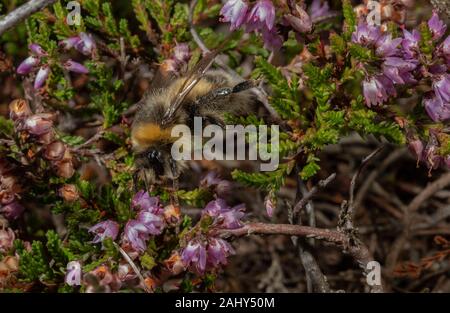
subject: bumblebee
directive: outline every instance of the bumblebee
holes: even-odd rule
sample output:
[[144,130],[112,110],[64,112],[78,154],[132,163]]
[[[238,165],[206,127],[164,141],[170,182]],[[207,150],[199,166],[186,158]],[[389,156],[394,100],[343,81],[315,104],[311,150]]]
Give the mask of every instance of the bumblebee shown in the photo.
[[186,166],[183,161],[175,161],[171,156],[171,146],[178,139],[171,136],[171,130],[176,125],[183,124],[193,129],[194,117],[201,117],[205,124],[214,124],[223,126],[225,113],[236,115],[245,115],[257,109],[258,101],[256,95],[251,89],[256,86],[256,81],[237,79],[223,70],[218,69],[214,70],[210,68],[218,52],[218,50],[207,53],[187,74],[180,77],[156,82],[161,87],[153,88],[143,97],[138,106],[131,130],[131,140],[136,159],[136,166],[135,179],[143,179],[146,185],[155,183],[158,179],[167,178],[176,180]]

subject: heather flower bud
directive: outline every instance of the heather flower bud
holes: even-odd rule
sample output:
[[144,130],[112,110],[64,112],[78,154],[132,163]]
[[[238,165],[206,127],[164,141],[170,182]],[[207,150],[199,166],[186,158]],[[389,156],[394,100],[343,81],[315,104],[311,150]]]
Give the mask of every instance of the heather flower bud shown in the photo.
[[48,78],[50,73],[50,69],[49,66],[45,65],[39,69],[39,70],[36,76],[34,84],[34,89],[38,89],[42,88]]
[[46,56],[48,56],[48,53],[39,45],[35,43],[33,43],[29,45],[29,47],[30,51],[39,57]]
[[234,250],[229,243],[224,240],[220,238],[209,238],[208,242],[207,251],[207,268],[216,268],[222,265],[226,265],[228,256],[235,253]]
[[206,267],[206,248],[204,244],[198,240],[194,239],[189,242],[186,247],[182,250],[181,255],[181,259],[185,267],[189,267],[199,274],[204,274]]
[[57,175],[64,178],[68,178],[72,177],[75,172],[72,161],[71,159],[63,159],[63,160],[55,162]]
[[74,61],[70,60],[68,60],[68,61],[64,63],[64,68],[66,68],[68,70],[76,73],[87,74],[89,73],[89,70],[83,65]]
[[158,197],[151,197],[146,191],[142,190],[138,192],[137,192],[133,198],[131,202],[132,207],[135,209],[145,210],[155,214],[159,212],[162,208]]
[[24,211],[25,210],[23,206],[21,205],[16,201],[1,207],[0,209],[0,213],[2,213],[6,218],[10,220],[14,220],[21,216],[21,215]]
[[66,184],[60,188],[59,191],[59,195],[67,202],[73,202],[78,200],[79,198],[79,193],[75,185],[71,184]]
[[315,20],[330,13],[329,9],[329,5],[327,1],[317,0],[313,0],[309,9],[310,16],[312,20]]
[[31,110],[26,101],[27,100],[21,99],[15,99],[9,104],[10,114],[10,118],[15,121],[15,120],[24,118],[29,116],[32,114]]
[[73,36],[75,37],[70,37],[61,41],[60,41],[58,45],[64,49],[68,50],[76,46],[81,40],[82,39],[78,36]]
[[25,75],[30,73],[36,65],[38,65],[40,61],[38,57],[34,56],[30,56],[27,58],[18,66],[17,71],[18,74]]
[[57,161],[62,159],[64,155],[66,148],[64,143],[60,141],[55,141],[46,146],[46,147],[44,155],[46,159],[53,161]]
[[267,198],[264,203],[265,205],[266,211],[268,216],[271,217],[273,216],[274,208],[275,210],[275,205],[271,198]]
[[436,40],[440,39],[445,33],[447,27],[445,23],[441,20],[440,20],[438,15],[436,11],[433,11],[433,12],[432,16],[428,22],[428,26],[430,30],[433,35],[433,39]]
[[94,41],[91,35],[83,32],[79,33],[80,40],[75,46],[75,48],[83,54],[86,55],[90,55],[95,50],[96,46]]
[[95,236],[93,240],[92,239],[92,243],[96,243],[101,242],[106,238],[110,238],[114,241],[116,239],[119,231],[119,225],[118,223],[111,220],[107,220],[99,223],[91,227],[88,231],[95,234]]
[[50,114],[44,113],[39,113],[41,114],[36,114],[29,117],[25,120],[24,127],[26,131],[27,131],[31,134],[39,136],[49,132],[52,128],[53,124],[52,118],[54,117]]
[[67,270],[65,278],[65,281],[68,285],[73,286],[77,286],[81,285],[81,279],[82,271],[80,262],[76,261],[72,261],[67,264]]
[[11,228],[5,228],[7,229],[0,228],[0,253],[8,253],[9,250],[13,247],[13,243],[15,239],[15,235]]

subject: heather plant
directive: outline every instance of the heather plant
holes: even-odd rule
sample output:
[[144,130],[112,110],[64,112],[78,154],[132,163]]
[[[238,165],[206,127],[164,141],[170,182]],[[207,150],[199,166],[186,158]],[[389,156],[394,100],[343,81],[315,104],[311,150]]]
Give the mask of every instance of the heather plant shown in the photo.
[[[385,143],[409,147],[419,166],[410,170],[425,171],[431,176],[434,170],[450,168],[450,41],[445,13],[437,6],[417,25],[408,24],[396,14],[380,13],[380,24],[375,24],[367,17],[372,13],[366,4],[348,1],[219,0],[177,1],[170,0],[130,1],[80,0],[80,24],[69,25],[67,1],[57,0],[8,30],[0,28],[0,80],[13,80],[17,87],[15,92],[0,92],[0,105],[7,107],[0,118],[0,203],[0,289],[11,291],[114,292],[123,290],[154,292],[215,290],[215,280],[238,249],[239,242],[231,239],[249,234],[283,234],[313,237],[333,243],[352,256],[363,268],[371,260],[353,225],[352,200],[343,203],[338,229],[328,232],[321,228],[303,229],[296,219],[308,198],[294,204],[288,215],[290,224],[259,223],[251,219],[248,208],[233,196],[236,189],[246,187],[259,192],[265,200],[265,212],[270,218],[277,209],[279,191],[289,178],[302,182],[316,182],[321,189],[330,181],[316,179],[322,166],[320,151],[353,133]],[[202,162],[193,162],[176,184],[167,179],[150,186],[133,175],[137,169],[129,135],[134,115],[139,113],[139,102],[158,71],[176,77],[193,67],[204,54],[218,47],[222,48],[215,64],[232,74],[258,80],[257,93],[262,110],[246,116],[227,115],[227,123],[245,125],[279,124],[279,166],[275,171],[261,172],[238,166],[220,175]],[[25,1],[1,1],[0,14],[10,13]],[[391,10],[403,14],[409,4],[401,2]]]

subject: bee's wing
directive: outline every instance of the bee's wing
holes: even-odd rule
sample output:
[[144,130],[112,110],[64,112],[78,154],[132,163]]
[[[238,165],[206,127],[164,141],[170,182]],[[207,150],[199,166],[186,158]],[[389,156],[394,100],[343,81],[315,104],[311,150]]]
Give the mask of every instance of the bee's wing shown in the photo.
[[167,110],[163,118],[162,124],[166,124],[171,121],[174,116],[175,112],[179,109],[183,100],[200,80],[212,64],[215,58],[218,54],[221,49],[215,49],[204,56],[194,67],[188,74],[184,83],[181,87],[176,97]]

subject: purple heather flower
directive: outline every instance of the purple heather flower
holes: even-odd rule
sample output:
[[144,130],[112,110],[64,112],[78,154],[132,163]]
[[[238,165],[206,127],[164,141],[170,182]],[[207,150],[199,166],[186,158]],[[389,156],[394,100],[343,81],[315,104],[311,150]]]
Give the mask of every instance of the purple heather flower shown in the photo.
[[181,63],[187,63],[189,60],[191,56],[189,45],[186,43],[182,43],[176,45],[173,51],[173,58],[176,62]]
[[273,28],[270,32],[268,29],[264,28],[262,32],[262,35],[264,43],[264,48],[272,51],[276,51],[280,49],[283,43],[282,37],[278,34],[276,28]]
[[396,84],[400,84],[411,83],[415,82],[414,78],[410,72],[415,69],[417,65],[415,61],[411,60],[405,60],[401,58],[397,57],[387,57],[382,65],[383,69],[383,73]]
[[418,159],[419,160],[420,160],[424,149],[424,146],[421,140],[420,139],[416,139],[411,141],[410,140],[408,147],[416,156]]
[[376,43],[375,43],[377,55],[383,57],[388,57],[396,55],[398,52],[398,47],[402,42],[402,38],[400,38],[392,39],[392,37],[389,33],[388,35],[384,35],[380,36]]
[[248,9],[248,5],[245,1],[241,0],[228,0],[222,8],[220,13],[223,17],[219,20],[222,22],[230,22],[230,30],[233,31],[241,26],[245,22],[246,16]]
[[89,71],[85,66],[81,64],[71,60],[69,60],[64,63],[64,68],[65,68],[70,71],[77,73],[87,74]]
[[81,266],[80,262],[76,261],[72,261],[67,264],[67,270],[65,278],[65,281],[68,285],[73,286],[77,286],[81,285],[81,277],[82,273]]
[[150,212],[142,210],[142,211],[138,213],[137,220],[139,222],[145,226],[147,230],[147,233],[153,235],[157,235],[161,234],[164,227],[164,221],[162,216],[159,216]]
[[330,13],[329,6],[328,2],[325,0],[326,1],[318,0],[313,0],[309,9],[310,16],[312,20],[314,20],[318,18],[326,15]]
[[6,218],[10,220],[14,220],[21,216],[25,209],[21,204],[16,201],[14,201],[10,203],[1,207],[0,208],[0,213],[2,213]]
[[35,114],[27,118],[24,123],[24,128],[31,134],[39,136],[49,132],[53,126],[53,122],[51,118],[52,116],[49,114],[45,113],[41,113],[39,114]]
[[443,21],[439,19],[439,17],[436,11],[433,11],[433,12],[432,16],[428,22],[428,26],[433,35],[433,39],[436,40],[440,39],[445,33],[447,27]]
[[365,99],[366,104],[369,108],[373,105],[378,105],[382,103],[387,100],[389,96],[395,93],[395,90],[390,79],[389,79],[383,75],[376,75],[378,76],[373,76],[367,79],[367,77],[363,82],[363,92]]
[[295,9],[294,14],[288,14],[284,15],[284,17],[285,21],[289,23],[296,32],[303,33],[310,32],[312,28],[312,21],[310,17],[306,11],[299,5],[295,5]]
[[206,268],[206,249],[205,245],[198,240],[194,239],[194,240],[189,241],[188,245],[182,250],[181,255],[181,260],[185,267],[190,267],[194,269],[198,274],[203,274]]
[[442,50],[445,56],[450,59],[450,35],[449,35],[442,44]]
[[30,56],[24,60],[18,67],[17,69],[17,73],[23,75],[29,74],[33,69],[35,66],[39,64],[40,60],[38,57],[34,56]]
[[275,8],[273,4],[270,0],[259,0],[253,7],[250,12],[247,18],[246,25],[246,31],[251,32],[255,30],[260,30],[267,27],[268,30],[272,30],[274,26],[275,22]]
[[125,225],[124,235],[124,239],[137,251],[142,252],[146,250],[146,242],[149,238],[149,234],[148,230],[146,226],[140,222],[136,220],[131,220]]
[[49,76],[50,72],[50,67],[46,65],[42,65],[44,66],[41,66],[36,76],[34,84],[34,89],[38,89],[42,88]]
[[365,22],[360,22],[357,27],[355,31],[352,35],[352,42],[360,44],[365,46],[368,45],[375,44],[381,35],[381,32],[379,27],[369,25]]
[[411,32],[410,32],[405,29],[403,31],[403,35],[402,46],[404,55],[408,58],[413,58],[418,54],[419,48],[419,43],[421,38],[420,33],[416,30],[415,29]]
[[68,50],[76,46],[81,40],[82,39],[78,36],[73,36],[75,37],[70,37],[59,42],[59,46],[60,46],[64,49]]
[[438,97],[439,96],[435,96],[430,98],[426,98],[423,102],[425,108],[427,112],[431,119],[435,122],[444,121],[450,119],[450,103],[447,103],[443,102],[442,98]]
[[229,243],[224,240],[220,238],[215,238],[213,237],[208,239],[207,254],[206,262],[208,267],[212,268],[216,268],[221,265],[226,265],[228,256],[235,253],[234,249],[233,249]]
[[39,45],[35,43],[33,43],[29,45],[29,50],[39,57],[46,56],[48,56],[48,53]]
[[432,85],[436,96],[442,99],[442,101],[447,103],[447,106],[450,106],[450,76],[449,74],[445,74],[441,76],[440,76],[438,80],[434,81]]
[[159,213],[162,209],[158,197],[151,197],[146,191],[142,190],[138,192],[137,192],[133,198],[131,204],[134,209],[138,209],[148,211],[155,214]]
[[80,40],[75,46],[76,49],[85,55],[90,55],[94,51],[96,47],[95,42],[90,34],[87,34],[83,32],[82,31],[79,35]]
[[105,220],[91,227],[88,231],[95,234],[95,236],[93,240],[92,239],[92,243],[98,243],[102,241],[106,238],[110,238],[114,241],[116,239],[119,231],[119,225],[117,222],[110,220]]
[[210,201],[203,210],[203,214],[206,214],[214,218],[217,223],[221,227],[228,229],[233,229],[242,227],[242,223],[241,220],[244,215],[245,206],[242,204],[231,208],[226,204],[225,200],[221,199]]

